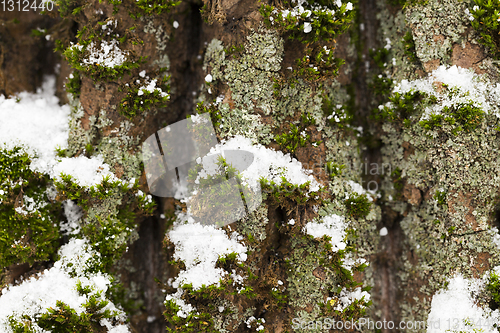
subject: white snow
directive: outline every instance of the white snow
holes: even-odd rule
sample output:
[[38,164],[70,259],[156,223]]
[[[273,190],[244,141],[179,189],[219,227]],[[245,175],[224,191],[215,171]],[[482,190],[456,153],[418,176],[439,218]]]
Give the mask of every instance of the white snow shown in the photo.
[[205,82],[209,83],[212,82],[213,78],[211,74],[207,74],[205,78]]
[[66,235],[77,234],[80,230],[80,226],[79,222],[83,215],[83,212],[81,208],[71,200],[67,200],[63,202],[64,214],[66,217],[67,221],[61,221],[60,228],[62,235]]
[[105,176],[109,176],[111,181],[115,181],[119,179],[110,171],[110,166],[104,162],[102,156],[98,155],[99,156],[93,156],[89,158],[85,156],[81,156],[70,158],[62,158],[60,162],[53,168],[52,175],[56,180],[61,181],[61,173],[63,174],[72,176],[74,182],[83,187],[90,187],[101,183]]
[[312,31],[312,27],[311,23],[307,22],[305,22],[304,25],[304,33],[308,33]]
[[364,296],[364,301],[367,302],[370,300],[370,295],[367,291],[362,291],[360,287],[357,287],[354,291],[350,291],[348,290],[344,287],[341,291],[339,296],[339,300],[340,302],[336,305],[334,309],[341,312],[354,302],[357,300],[361,300]]
[[305,226],[303,230],[306,233],[316,238],[320,238],[325,235],[331,237],[332,250],[335,252],[339,250],[344,250],[346,246],[344,239],[346,235],[346,230],[347,224],[344,217],[334,214],[325,217],[319,222],[308,222]]
[[[440,333],[449,330],[454,330],[464,332],[478,332],[478,329],[485,333],[493,333],[498,331],[492,325],[499,322],[498,310],[492,312],[489,308],[484,309],[476,305],[475,298],[483,287],[484,282],[480,279],[472,279],[468,280],[458,275],[450,280],[447,288],[439,291],[434,295],[431,304],[431,310],[428,316],[427,325],[428,326],[427,333]],[[467,321],[472,325],[466,325]]]
[[379,232],[380,236],[387,236],[388,234],[388,229],[386,227],[382,227],[384,228],[381,228]]
[[191,283],[194,289],[198,289],[205,285],[219,284],[220,279],[228,273],[220,268],[216,268],[215,265],[220,256],[224,256],[233,252],[237,253],[237,260],[241,262],[247,259],[246,253],[247,249],[245,246],[238,242],[238,234],[234,231],[229,238],[224,229],[218,229],[212,225],[201,225],[185,214],[179,214],[178,218],[174,225],[174,227],[168,234],[169,239],[175,246],[174,259],[185,262],[186,270],[180,272],[178,276],[172,284],[175,288],[182,287],[182,285]]
[[158,91],[159,92],[161,97],[165,97],[170,95],[166,92],[163,92],[161,88],[160,87],[156,87],[157,79],[152,79],[148,84],[146,81],[146,85],[140,87],[138,93],[139,96],[143,95],[146,93],[152,93],[156,91]]
[[7,99],[2,95],[0,95],[0,144],[0,148],[12,149],[16,146],[22,146],[32,156],[37,156],[32,160],[31,169],[41,172],[47,173],[55,162],[56,152],[56,147],[67,148],[68,133],[69,131],[68,120],[70,109],[69,105],[59,106],[59,101],[55,94],[55,76],[48,76],[36,93],[22,92],[17,95],[18,102],[15,97]]
[[176,314],[178,317],[183,318],[187,318],[188,315],[192,312],[196,311],[196,308],[194,307],[190,304],[186,304],[184,300],[180,299],[184,291],[180,288],[179,288],[177,292],[175,294],[169,295],[166,296],[166,301],[173,301],[180,309]]
[[[447,67],[443,65],[436,69],[425,78],[412,81],[403,80],[394,88],[393,92],[404,93],[414,91],[420,91],[437,97],[438,101],[435,105],[427,108],[421,118],[422,120],[428,119],[431,114],[439,114],[445,106],[450,107],[454,105],[473,103],[471,104],[477,107],[481,107],[486,113],[491,113],[500,118],[500,114],[497,108],[497,104],[500,99],[500,85],[497,83],[491,83],[485,76],[477,75],[470,69],[466,69],[455,66]],[[448,85],[448,90],[456,89],[457,93],[452,94],[442,93],[437,93],[436,86],[443,84]],[[388,106],[392,105],[389,102]]]
[[[102,299],[110,283],[110,276],[99,272],[94,274],[84,273],[90,259],[99,255],[89,248],[86,239],[71,239],[69,243],[61,247],[59,251],[60,259],[56,261],[53,267],[38,274],[16,286],[9,286],[3,289],[0,298],[0,332],[13,332],[8,323],[10,315],[18,322],[24,314],[33,319],[43,313],[47,312],[48,308],[55,308],[58,300],[62,301],[81,314],[84,310],[83,304],[87,301],[87,296],[81,296],[76,289],[77,281],[81,282],[82,287],[92,287],[91,296],[100,290],[102,294],[98,299]],[[103,320],[102,325],[116,330],[112,332],[129,332],[128,326],[121,324],[114,327],[108,320]],[[125,314],[110,302],[104,309],[118,312],[117,319],[123,323],[125,319]],[[40,328],[35,324],[35,328],[42,332]],[[77,275],[72,278],[71,273]]]
[[117,40],[113,40],[109,42],[102,40],[98,49],[92,41],[87,48],[90,53],[87,58],[83,59],[83,64],[92,65],[99,64],[97,65],[111,68],[122,65],[127,59],[128,54],[122,51],[118,46],[119,42]]
[[[312,171],[303,169],[302,164],[288,154],[270,149],[258,144],[253,146],[251,139],[239,135],[217,145],[216,147],[212,148],[210,154],[219,154],[225,150],[241,150],[249,152],[253,154],[254,158],[253,162],[241,174],[243,181],[251,187],[255,191],[260,191],[260,178],[263,177],[270,182],[273,181],[279,186],[282,181],[281,177],[284,176],[287,181],[295,185],[301,185],[309,181],[310,183],[309,192],[320,190],[320,185],[311,174]],[[209,169],[211,164],[206,163],[203,158],[204,171],[200,172],[199,177],[203,177],[207,174],[211,174]]]

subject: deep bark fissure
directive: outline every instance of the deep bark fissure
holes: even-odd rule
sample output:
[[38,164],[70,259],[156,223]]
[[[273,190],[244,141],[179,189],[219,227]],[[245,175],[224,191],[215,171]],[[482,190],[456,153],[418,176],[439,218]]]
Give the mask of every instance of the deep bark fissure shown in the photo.
[[[143,308],[139,315],[131,321],[133,332],[158,333],[166,331],[166,323],[162,314],[165,309],[163,305],[164,295],[155,279],[164,283],[171,274],[167,260],[168,255],[163,248],[164,235],[168,226],[165,219],[159,218],[163,211],[162,205],[158,204],[155,214],[141,222],[139,228],[139,239],[131,246],[132,260],[132,265],[137,271],[134,281],[143,294],[139,297],[143,302]],[[177,16],[180,28],[175,31],[174,36],[167,45],[167,52],[169,56],[172,93],[172,99],[167,108],[166,112],[158,117],[159,121],[159,127],[185,119],[187,115],[192,113],[195,108],[195,97],[192,92],[199,90],[200,78],[202,63],[198,57],[203,37],[202,21],[200,12],[201,6],[197,3],[183,3],[178,10],[184,15]],[[190,42],[177,43],[179,40],[186,40]]]
[[[373,304],[372,308],[381,310],[380,320],[393,321],[396,328],[401,318],[401,314],[399,309],[400,291],[401,282],[398,276],[398,270],[401,264],[402,245],[404,237],[399,222],[403,218],[399,215],[394,216],[395,212],[382,208],[382,222],[378,229],[385,227],[389,230],[387,236],[381,236],[379,249],[372,257],[373,282],[372,297]],[[374,129],[369,120],[370,114],[373,107],[373,99],[376,98],[367,83],[368,75],[373,75],[373,69],[374,64],[370,56],[370,50],[380,47],[377,43],[378,22],[376,16],[372,14],[377,12],[376,0],[361,0],[360,4],[359,23],[363,23],[364,29],[359,28],[360,38],[361,58],[357,58],[357,70],[353,80],[356,99],[355,115],[357,124],[376,134],[368,136],[365,143],[367,147],[362,152],[363,164],[370,166],[374,163],[380,167],[382,160],[380,137],[380,129]],[[374,180],[380,186],[382,175],[363,174],[365,184]],[[392,332],[396,331],[382,328],[382,332]],[[366,168],[362,168],[364,173]]]

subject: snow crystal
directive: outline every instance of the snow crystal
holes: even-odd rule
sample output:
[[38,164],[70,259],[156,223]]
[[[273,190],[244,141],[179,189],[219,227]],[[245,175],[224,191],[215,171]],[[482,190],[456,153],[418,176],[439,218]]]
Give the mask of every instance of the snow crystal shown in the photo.
[[55,76],[50,76],[45,78],[41,88],[37,89],[36,93],[21,92],[15,97],[7,99],[0,95],[0,116],[2,120],[0,124],[0,148],[12,149],[16,146],[22,146],[32,156],[37,156],[32,160],[31,169],[41,172],[46,173],[55,162],[56,152],[56,147],[66,148],[69,130],[68,121],[70,110],[69,105],[59,106],[59,101],[55,94]]
[[98,49],[92,41],[87,49],[90,53],[88,57],[82,60],[84,64],[89,65],[93,65],[98,64],[99,66],[103,66],[111,68],[122,65],[126,60],[128,54],[120,50],[118,46],[118,40],[113,40],[108,43],[107,41],[103,40],[100,45]]
[[[351,188],[351,190],[359,195],[362,195],[367,194],[367,198],[369,201],[373,201],[373,199],[362,186],[362,185],[351,180],[350,179],[347,183]],[[374,193],[369,193],[372,194]]]
[[336,214],[332,214],[327,216],[323,218],[321,222],[308,222],[305,226],[303,231],[308,234],[316,238],[320,238],[325,235],[331,237],[331,243],[333,247],[332,251],[344,250],[346,246],[344,239],[346,235],[346,231],[345,230],[347,225],[345,222],[345,218]]
[[158,91],[159,92],[161,97],[165,97],[170,95],[169,94],[165,92],[164,93],[160,87],[156,87],[157,79],[153,79],[148,83],[146,83],[146,85],[140,87],[138,93],[139,96],[143,95],[145,93],[152,93],[156,91]]

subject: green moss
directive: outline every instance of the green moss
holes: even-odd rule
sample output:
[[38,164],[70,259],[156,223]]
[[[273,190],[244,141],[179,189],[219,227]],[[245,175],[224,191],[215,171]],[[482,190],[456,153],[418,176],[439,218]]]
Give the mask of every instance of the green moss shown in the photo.
[[128,12],[131,18],[138,19],[143,16],[159,15],[170,12],[173,8],[179,5],[182,1],[178,1],[144,0],[130,1],[112,0],[107,1],[114,6],[114,13],[115,15],[122,6],[128,9]]
[[131,119],[139,114],[154,108],[160,108],[165,107],[170,98],[169,91],[170,93],[170,87],[168,83],[170,77],[164,76],[158,80],[152,92],[148,91],[145,86],[149,84],[144,78],[142,78],[132,82],[126,86],[127,94],[121,101],[119,105],[120,113]]
[[491,300],[489,305],[491,309],[495,310],[499,308],[500,308],[500,278],[498,274],[496,272],[492,271],[490,274],[488,284],[486,285],[486,289],[491,295]]
[[55,0],[54,2],[58,9],[61,17],[66,18],[72,15],[77,15],[81,9],[83,2],[79,0]]
[[346,207],[349,213],[352,217],[357,219],[364,218],[369,214],[370,210],[371,203],[367,198],[366,194],[361,195],[353,193],[350,198],[346,199],[345,202]]
[[331,162],[327,162],[327,164],[326,169],[331,178],[333,178],[342,175],[342,170],[345,169],[345,165],[340,165],[336,163]]
[[98,22],[95,26],[87,25],[77,32],[76,37],[77,41],[76,45],[72,44],[66,47],[62,53],[72,68],[77,69],[80,73],[92,78],[95,81],[112,81],[117,79],[139,67],[141,63],[145,62],[145,58],[136,56],[135,52],[128,50],[120,50],[126,59],[121,64],[109,67],[104,64],[94,63],[91,64],[83,62],[96,48],[98,53],[103,42],[116,43],[115,47],[120,44],[121,49],[128,39],[132,41],[136,41],[136,37],[132,37],[132,28],[126,29],[122,33],[121,37],[116,33],[106,34],[102,27],[103,24],[112,24],[108,22]]
[[[109,304],[109,301],[102,298],[100,290],[94,293],[90,287],[83,287],[79,281],[77,284],[77,290],[80,296],[84,296],[88,299],[82,304],[84,311],[79,314],[71,307],[62,301],[58,300],[55,308],[49,308],[47,312],[43,313],[38,317],[34,321],[38,326],[43,329],[61,333],[90,332],[95,333],[102,332],[102,327],[100,321],[104,319],[109,319],[113,320],[118,314],[115,310],[114,312],[104,308]],[[32,327],[33,322],[28,317],[21,323],[15,322],[12,318],[10,324],[15,333],[34,333],[35,331]]]
[[416,55],[415,42],[413,38],[413,35],[411,31],[408,31],[404,36],[402,40],[405,52],[405,56],[406,55],[408,60],[413,63],[417,63],[419,61],[417,56]]
[[183,333],[192,332],[201,332],[214,333],[219,332],[214,329],[214,322],[212,316],[208,313],[192,312],[188,314],[186,318],[179,317],[177,314],[181,308],[176,304],[174,300],[169,300],[165,302],[166,310],[164,313],[166,319],[169,326],[167,326],[167,332]]
[[303,184],[299,185],[291,183],[284,177],[281,178],[281,183],[279,184],[273,181],[269,181],[262,177],[260,180],[261,186],[263,193],[267,194],[274,200],[276,204],[286,208],[292,202],[299,205],[303,205],[307,203],[316,202],[320,200],[320,192],[325,191],[320,189],[318,192],[309,192],[310,183],[309,181]]
[[313,47],[309,47],[305,49],[305,56],[302,58],[296,59],[296,69],[293,70],[293,74],[313,82],[323,80],[327,78],[337,77],[339,68],[345,63],[343,59],[334,57],[334,52],[320,45],[316,45]]
[[[312,125],[315,125],[315,120],[307,113],[303,113],[301,116],[301,120],[298,126],[293,124],[289,124],[289,130],[281,134],[276,135],[274,139],[281,147],[284,152],[294,153],[298,147],[305,147],[307,143],[310,139],[310,135],[307,132],[307,128]],[[312,142],[313,146],[320,144],[322,142]]]
[[330,125],[335,126],[342,128],[346,127],[351,124],[354,118],[352,111],[349,105],[345,106],[341,104],[337,104],[330,98],[325,94],[322,104],[322,109]]
[[498,20],[500,16],[500,0],[474,0],[475,6],[470,11],[473,18],[470,25],[480,34],[479,42],[488,48],[493,57],[496,59],[500,59],[500,23]]
[[[348,28],[355,15],[354,11],[346,9],[348,3],[343,3],[339,9],[333,2],[323,1],[318,1],[317,3],[309,2],[304,2],[304,9],[311,11],[310,15],[306,12],[294,17],[290,12],[284,16],[282,9],[292,9],[291,3],[285,2],[283,8],[276,8],[270,5],[261,5],[260,12],[269,28],[273,27],[288,33],[289,38],[294,39],[298,39],[304,43],[315,42],[320,40],[329,41],[333,39]],[[308,33],[304,33],[304,26],[306,22],[311,22],[312,30]],[[313,3],[324,7],[320,9],[313,9]]]
[[432,130],[441,126],[443,120],[447,122],[451,125],[458,124],[453,130],[453,134],[457,134],[461,130],[470,131],[476,128],[483,120],[485,113],[481,108],[475,106],[472,101],[468,104],[462,104],[454,105],[450,107],[446,106],[441,110],[444,114],[431,114],[429,119],[423,120],[418,123],[426,130]]
[[81,80],[79,71],[74,71],[70,76],[65,86],[66,90],[69,94],[72,94],[75,98],[79,98],[81,89]]
[[14,264],[28,263],[32,264],[36,261],[43,261],[52,259],[58,247],[59,233],[57,222],[61,204],[48,200],[46,192],[49,179],[47,175],[34,172],[30,169],[31,157],[20,148],[16,147],[12,149],[0,149],[0,254],[0,267],[5,267]]
[[94,79],[95,81],[102,80],[107,80],[112,81],[122,77],[124,74],[129,73],[134,69],[139,67],[144,60],[140,58],[129,61],[126,61],[120,65],[109,67],[98,64],[83,64],[82,60],[91,52],[87,50],[88,43],[81,48],[72,45],[66,49],[63,54],[71,67]]

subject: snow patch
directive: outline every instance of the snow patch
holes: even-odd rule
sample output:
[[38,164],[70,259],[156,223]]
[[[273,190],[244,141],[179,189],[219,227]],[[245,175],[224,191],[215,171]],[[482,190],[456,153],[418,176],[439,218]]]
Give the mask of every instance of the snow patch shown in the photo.
[[22,147],[30,156],[35,157],[32,161],[31,169],[47,174],[55,162],[57,147],[64,149],[67,145],[69,128],[68,123],[68,118],[70,114],[70,109],[69,105],[59,106],[59,100],[55,95],[55,76],[47,76],[44,81],[41,88],[38,88],[36,93],[22,92],[15,97],[6,99],[2,94],[0,98],[0,138],[0,148],[11,149],[17,146]]
[[233,232],[229,237],[223,229],[218,229],[212,225],[203,225],[199,223],[195,223],[191,217],[186,214],[179,214],[178,220],[175,222],[174,227],[168,234],[169,239],[175,246],[174,258],[184,262],[186,270],[180,272],[178,276],[172,283],[173,287],[178,288],[185,284],[192,284],[194,290],[199,289],[204,285],[207,286],[215,284],[219,285],[219,281],[228,273],[222,269],[214,267],[219,257],[235,252],[239,262],[246,261],[247,257],[247,247],[238,242],[238,233]]
[[308,222],[305,226],[303,230],[306,233],[316,238],[320,238],[326,235],[327,236],[331,237],[331,243],[333,247],[332,251],[336,252],[339,250],[343,250],[346,248],[346,244],[344,241],[346,234],[346,230],[347,224],[344,217],[334,214],[325,217],[319,222]]
[[427,322],[428,326],[427,333],[440,333],[446,330],[459,330],[462,332],[477,332],[477,329],[482,329],[481,332],[488,333],[493,333],[498,331],[493,327],[493,324],[500,324],[498,310],[483,309],[476,305],[475,298],[484,286],[484,281],[480,279],[473,279],[467,280],[459,274],[450,280],[447,288],[439,291],[433,297],[431,307]]

